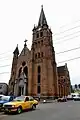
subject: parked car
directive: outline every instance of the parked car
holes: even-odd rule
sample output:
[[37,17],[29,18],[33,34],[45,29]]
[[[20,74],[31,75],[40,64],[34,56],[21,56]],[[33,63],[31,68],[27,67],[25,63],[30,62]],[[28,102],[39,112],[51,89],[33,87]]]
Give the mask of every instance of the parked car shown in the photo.
[[72,95],[68,95],[67,98],[67,100],[73,100],[73,99]]
[[78,94],[76,94],[73,98],[74,101],[80,101],[80,95]]
[[11,102],[5,103],[4,106],[4,112],[8,113],[13,112],[17,112],[19,114],[24,110],[28,109],[32,109],[35,110],[36,109],[36,105],[38,105],[38,101],[33,98],[34,97],[28,96],[19,96],[21,97],[17,97]]
[[16,97],[12,96],[2,96],[0,99],[0,111],[3,111],[4,107],[3,109],[3,104],[11,101]]
[[58,98],[57,101],[60,102],[67,102],[67,98],[65,97],[61,97],[63,98]]
[[5,95],[0,94],[0,98]]

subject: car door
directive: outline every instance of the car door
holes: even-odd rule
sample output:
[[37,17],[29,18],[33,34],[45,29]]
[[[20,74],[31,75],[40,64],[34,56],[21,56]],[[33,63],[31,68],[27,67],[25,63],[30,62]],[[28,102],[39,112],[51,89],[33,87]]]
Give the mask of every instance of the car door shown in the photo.
[[34,98],[30,96],[29,99],[30,107],[31,109],[34,102]]
[[25,109],[29,109],[30,107],[29,97],[26,97],[24,103],[24,107]]

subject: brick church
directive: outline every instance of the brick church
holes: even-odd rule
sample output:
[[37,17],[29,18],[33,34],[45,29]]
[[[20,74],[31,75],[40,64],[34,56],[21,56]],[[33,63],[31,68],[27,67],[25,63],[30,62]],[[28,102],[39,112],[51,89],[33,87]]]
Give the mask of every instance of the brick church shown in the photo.
[[49,97],[56,96],[54,97],[58,96],[58,80],[57,67],[55,57],[55,53],[53,45],[52,36],[52,32],[48,25],[44,12],[43,8],[42,6],[38,24],[37,26],[34,26],[33,31],[32,29],[33,34],[31,50],[28,49],[26,42],[28,40],[25,40],[24,46],[22,52],[19,54],[18,44],[17,46],[13,53],[13,59],[11,72],[11,76],[9,82],[9,94],[13,94],[17,96],[24,95],[38,96],[42,97],[51,96]]

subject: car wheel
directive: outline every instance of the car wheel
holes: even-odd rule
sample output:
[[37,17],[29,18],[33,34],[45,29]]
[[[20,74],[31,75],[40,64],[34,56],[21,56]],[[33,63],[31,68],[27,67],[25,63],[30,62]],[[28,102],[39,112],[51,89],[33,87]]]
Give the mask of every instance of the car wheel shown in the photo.
[[22,111],[22,108],[20,107],[17,108],[17,112],[19,115]]
[[4,114],[8,114],[10,112],[5,111]]
[[32,108],[32,110],[35,110],[36,109],[36,105],[33,105]]

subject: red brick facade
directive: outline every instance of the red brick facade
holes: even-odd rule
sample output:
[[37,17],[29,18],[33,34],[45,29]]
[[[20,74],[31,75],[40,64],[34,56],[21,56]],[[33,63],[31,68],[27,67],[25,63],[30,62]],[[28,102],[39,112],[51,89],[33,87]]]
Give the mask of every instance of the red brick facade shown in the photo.
[[67,64],[66,64],[63,66],[57,67],[58,71],[58,85],[59,93],[59,97],[61,97],[69,95],[71,93],[70,86],[71,85],[70,80],[69,72],[67,66]]

